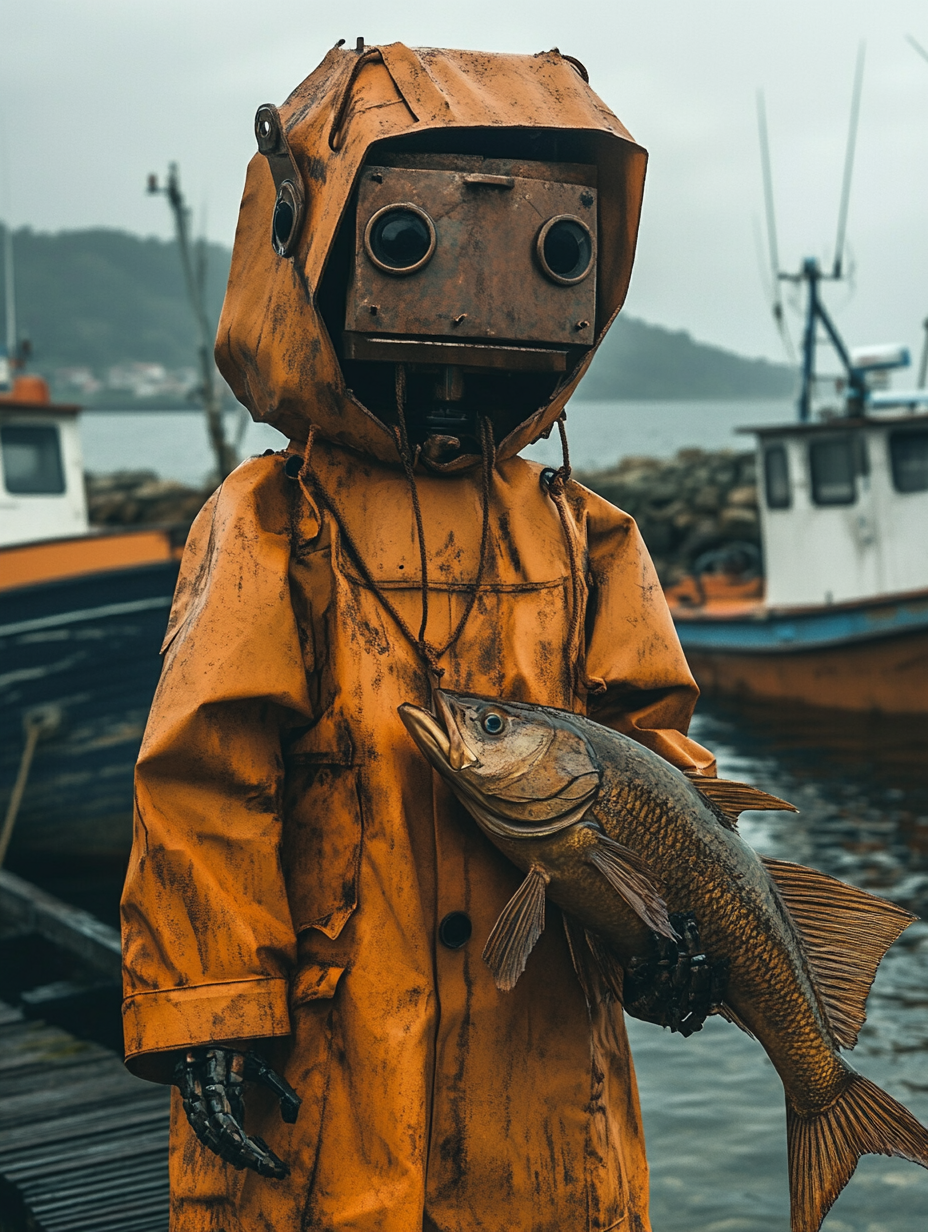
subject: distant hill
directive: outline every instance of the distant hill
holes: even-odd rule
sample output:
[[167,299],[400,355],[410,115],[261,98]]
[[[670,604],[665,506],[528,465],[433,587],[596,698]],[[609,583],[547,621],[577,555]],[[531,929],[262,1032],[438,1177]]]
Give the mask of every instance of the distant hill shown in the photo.
[[578,391],[578,398],[589,401],[617,399],[642,400],[655,399],[684,399],[789,398],[794,391],[796,376],[793,369],[761,359],[749,359],[723,349],[697,342],[686,331],[672,331],[623,314],[617,320],[606,337]]
[[[193,320],[187,302],[176,244],[105,228],[48,234],[22,229],[14,235],[18,324],[33,344],[33,368],[57,380],[62,393],[63,370],[88,369],[102,386],[96,390],[93,380],[78,395],[86,403],[121,397],[105,387],[109,370],[130,365],[159,365],[168,370],[191,369],[196,361]],[[793,373],[784,366],[747,358],[696,342],[689,336],[622,315],[611,330],[579,391],[583,399],[703,399],[787,397],[793,388]],[[218,321],[230,262],[230,251],[212,243],[207,250],[207,295],[211,320]],[[138,376],[137,393],[150,376]]]
[[[174,369],[195,363],[194,323],[186,297],[176,243],[105,229],[44,234],[22,229],[14,234],[18,329],[32,341],[35,366],[43,370],[84,364],[98,371],[125,361],[157,362]],[[229,269],[230,253],[222,246],[210,244],[207,249],[207,297],[212,320],[218,320]]]

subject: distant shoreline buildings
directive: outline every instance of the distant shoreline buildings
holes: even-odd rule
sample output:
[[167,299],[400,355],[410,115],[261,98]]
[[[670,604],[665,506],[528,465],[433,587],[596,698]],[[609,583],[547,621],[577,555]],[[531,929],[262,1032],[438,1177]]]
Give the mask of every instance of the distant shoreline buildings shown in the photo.
[[[78,400],[90,407],[101,404],[150,402],[155,400],[170,404],[199,405],[199,383],[197,370],[190,365],[172,369],[160,362],[125,360],[97,370],[89,365],[75,365],[58,367],[50,375],[55,395],[69,400]],[[217,368],[216,378],[222,387],[224,383]]]

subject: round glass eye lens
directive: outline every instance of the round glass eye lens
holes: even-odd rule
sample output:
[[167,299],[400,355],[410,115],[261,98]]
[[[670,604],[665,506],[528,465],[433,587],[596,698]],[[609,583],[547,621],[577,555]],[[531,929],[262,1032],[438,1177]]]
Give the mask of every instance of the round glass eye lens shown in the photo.
[[498,734],[502,731],[504,723],[502,717],[494,713],[489,713],[483,718],[482,725],[484,730],[491,734]]
[[282,247],[286,245],[290,238],[294,223],[294,212],[292,204],[286,199],[282,197],[277,201],[273,218],[273,227],[274,237],[278,245]]
[[577,222],[567,219],[562,219],[555,223],[545,235],[543,245],[544,261],[551,273],[566,279],[578,278],[586,272],[589,266],[592,254],[592,244],[590,236],[586,229]]
[[425,258],[431,245],[431,234],[424,219],[410,210],[398,208],[387,212],[378,219],[371,230],[370,239],[371,249],[374,255],[383,265],[396,270],[404,270],[416,265]]

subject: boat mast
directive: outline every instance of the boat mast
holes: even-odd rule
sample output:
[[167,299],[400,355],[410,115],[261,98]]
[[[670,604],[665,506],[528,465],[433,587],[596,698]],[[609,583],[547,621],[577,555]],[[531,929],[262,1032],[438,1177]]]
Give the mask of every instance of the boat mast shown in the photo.
[[823,275],[816,258],[806,258],[798,275],[779,274],[780,279],[797,282],[804,281],[807,285],[807,304],[806,321],[803,338],[803,358],[801,386],[798,402],[798,418],[802,423],[811,420],[812,398],[815,381],[815,359],[818,323],[822,324],[834,349],[845,368],[848,385],[846,412],[849,416],[862,415],[864,411],[867,390],[863,372],[854,367],[848,351],[821,298],[819,284],[823,281],[837,280],[835,275]]
[[182,194],[177,163],[170,163],[167,182],[162,188],[154,174],[148,176],[148,192],[154,194],[161,193],[167,197],[174,218],[177,242],[190,304],[195,320],[198,337],[197,351],[201,378],[200,397],[204,407],[210,439],[216,461],[217,476],[220,483],[237,466],[236,452],[226,438],[222,415],[222,398],[216,382],[213,355],[214,332],[210,330],[205,304],[205,263],[202,253],[195,269],[190,245],[189,226],[190,211]]

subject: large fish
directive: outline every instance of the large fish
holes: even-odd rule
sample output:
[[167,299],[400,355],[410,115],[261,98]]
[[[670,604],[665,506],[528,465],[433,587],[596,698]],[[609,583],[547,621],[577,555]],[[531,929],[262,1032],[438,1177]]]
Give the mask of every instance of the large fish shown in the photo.
[[928,1132],[907,1109],[854,1070],[838,1053],[855,1045],[877,966],[886,950],[915,917],[897,906],[803,866],[761,857],[736,833],[737,816],[747,808],[793,808],[742,783],[690,778],[636,742],[576,714],[529,704],[504,702],[437,691],[434,712],[407,704],[399,712],[415,742],[492,842],[528,875],[495,926],[483,954],[502,989],[514,986],[544,926],[545,897],[563,909],[574,954],[585,931],[608,984],[617,985],[608,961],[625,966],[654,947],[655,935],[673,937],[672,913],[694,912],[708,960],[730,964],[723,1013],[761,1042],[786,1088],[792,1232],[816,1232],[864,1153],[898,1155],[928,1168]]

